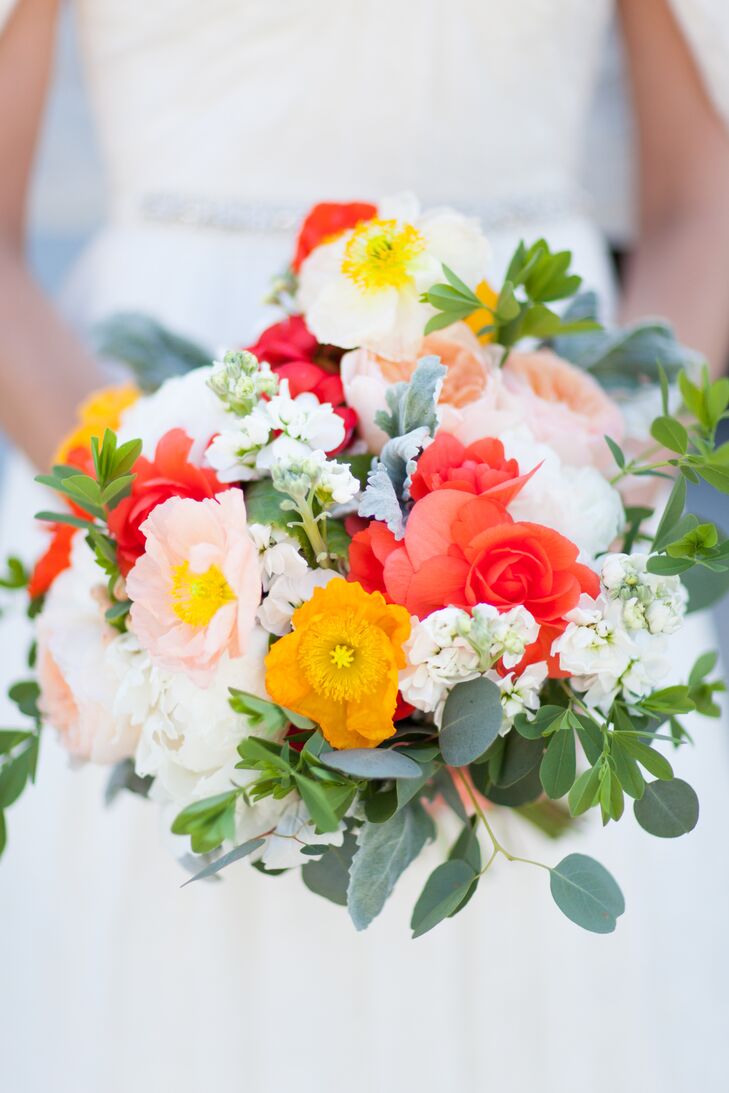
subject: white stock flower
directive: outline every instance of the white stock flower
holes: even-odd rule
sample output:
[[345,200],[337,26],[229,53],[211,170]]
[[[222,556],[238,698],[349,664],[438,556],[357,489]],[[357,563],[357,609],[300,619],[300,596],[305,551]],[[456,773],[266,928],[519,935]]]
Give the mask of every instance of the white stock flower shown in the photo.
[[477,647],[483,659],[492,662],[503,658],[504,667],[513,668],[522,658],[527,646],[536,641],[539,633],[539,627],[531,613],[521,605],[501,613],[493,606],[488,604],[477,604],[472,609],[472,623],[469,633],[470,640]]
[[626,628],[633,630],[647,629],[651,634],[672,634],[679,629],[686,611],[688,593],[679,576],[654,574],[646,570],[650,555],[636,553],[632,555],[616,554],[607,555],[602,563],[601,582],[607,596],[619,603]]
[[193,441],[189,460],[198,465],[202,464],[206,448],[214,436],[230,428],[233,419],[208,385],[213,368],[205,366],[165,381],[157,391],[139,399],[124,411],[118,431],[119,444],[137,438],[142,439],[144,456],[153,459],[158,442],[165,433],[174,428],[182,428]]
[[585,701],[591,705],[607,707],[619,692],[631,697],[639,697],[650,692],[665,674],[666,663],[663,657],[664,644],[661,638],[653,636],[647,629],[629,631],[624,622],[621,606],[602,595],[595,600],[583,594],[578,607],[567,615],[568,626],[552,645],[552,653],[558,656],[561,669],[570,673],[572,686],[584,693]]
[[322,450],[300,454],[295,453],[282,457],[271,467],[273,486],[295,498],[305,497],[313,490],[321,505],[345,504],[353,499],[360,489],[359,481],[352,475],[349,465],[332,460],[328,460]]
[[325,586],[330,580],[342,576],[334,569],[308,569],[305,562],[302,570],[299,566],[273,578],[270,583],[268,592],[258,610],[258,618],[261,625],[268,633],[283,637],[291,628],[291,619],[293,612],[311,597],[315,588]]
[[282,529],[267,525],[254,523],[249,526],[249,533],[259,553],[263,591],[267,592],[275,579],[281,576],[296,577],[307,571],[307,564],[300,551],[299,543]]
[[501,736],[508,731],[517,715],[524,713],[531,717],[539,709],[541,688],[548,674],[547,662],[541,661],[527,666],[520,675],[510,671],[505,677],[499,677],[496,672],[487,674],[499,687],[505,720],[501,730]]
[[290,397],[288,383],[285,379],[280,385],[278,393],[269,400],[259,402],[248,415],[237,419],[234,429],[229,426],[215,437],[207,452],[207,460],[222,481],[247,481],[268,476],[276,465],[286,460],[302,460],[316,451],[324,458],[324,452],[335,450],[342,443],[345,433],[344,422],[329,403],[321,403],[312,392],[303,392],[295,398]]
[[315,248],[302,265],[299,276],[298,300],[310,329],[320,341],[348,349],[362,347],[396,358],[415,353],[433,308],[421,302],[421,294],[444,279],[443,264],[447,265],[473,289],[484,277],[491,250],[477,222],[449,209],[438,209],[421,215],[416,200],[409,195],[381,201],[377,218],[366,221]]
[[408,666],[400,672],[400,690],[406,702],[423,711],[434,713],[436,724],[440,723],[444,704],[450,689],[458,683],[480,675],[480,657],[467,636],[471,621],[467,613],[457,608],[451,607],[436,611],[422,620],[413,617],[411,633],[404,647]]
[[537,523],[553,528],[576,545],[580,551],[580,560],[593,566],[595,556],[606,551],[619,532],[625,518],[621,496],[593,466],[576,467],[563,464],[556,452],[547,445],[535,441],[526,425],[516,429],[505,432],[501,437],[507,457],[516,459],[522,468],[540,467],[507,508],[514,520]]

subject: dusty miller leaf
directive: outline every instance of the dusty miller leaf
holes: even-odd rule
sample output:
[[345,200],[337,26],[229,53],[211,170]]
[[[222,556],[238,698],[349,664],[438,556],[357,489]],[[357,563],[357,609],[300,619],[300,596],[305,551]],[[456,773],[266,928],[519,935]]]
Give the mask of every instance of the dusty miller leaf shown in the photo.
[[375,416],[376,423],[391,437],[399,437],[424,426],[432,436],[438,426],[437,403],[443,378],[447,370],[438,357],[431,355],[420,358],[410,381],[398,383],[388,389],[386,397],[390,412],[379,410]]
[[402,539],[404,535],[405,523],[404,515],[401,504],[392,481],[384,465],[380,464],[371,472],[358,509],[360,516],[372,518],[384,522],[398,540]]

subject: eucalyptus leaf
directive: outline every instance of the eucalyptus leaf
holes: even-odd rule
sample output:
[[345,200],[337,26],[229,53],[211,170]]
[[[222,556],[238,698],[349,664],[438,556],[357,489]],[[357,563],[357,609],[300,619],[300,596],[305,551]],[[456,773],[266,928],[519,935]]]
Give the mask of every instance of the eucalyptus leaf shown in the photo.
[[427,841],[434,837],[435,831],[433,821],[418,802],[413,801],[395,814],[387,822],[380,824],[365,823],[360,829],[357,836],[358,845],[351,864],[347,900],[349,914],[357,930],[364,930],[381,911],[401,874],[419,854]]
[[158,389],[167,379],[184,374],[193,369],[210,364],[212,355],[194,342],[174,334],[146,315],[134,312],[117,313],[96,326],[93,334],[96,350],[100,356],[113,358],[127,364],[134,373],[137,384],[146,392],[152,392]]
[[412,937],[416,938],[426,933],[455,911],[467,896],[475,878],[474,870],[464,861],[459,859],[453,859],[438,866],[429,877],[421,894],[416,903],[411,920]]
[[553,898],[560,909],[569,919],[588,931],[598,933],[609,933],[615,930],[618,918],[625,910],[624,898],[619,887],[609,872],[595,860],[583,854],[570,854],[550,871],[550,887]]
[[341,846],[332,845],[326,848],[321,856],[316,860],[307,862],[302,869],[302,879],[307,888],[314,893],[323,897],[338,905],[346,906],[350,867],[357,848],[357,841],[353,832],[346,832]]
[[442,755],[447,764],[454,766],[465,766],[479,758],[499,734],[503,720],[503,715],[499,688],[494,682],[483,677],[457,684],[451,691],[445,703],[439,739]]
[[420,765],[400,750],[389,748],[377,748],[367,749],[363,748],[328,752],[320,757],[320,761],[327,767],[357,778],[370,779],[419,779],[422,773]]
[[652,835],[663,838],[674,838],[690,832],[696,825],[699,815],[699,803],[695,792],[691,786],[683,780],[674,778],[670,781],[655,781],[647,784],[642,798],[634,803],[634,814],[641,827]]
[[184,887],[193,882],[211,877],[235,862],[243,859],[265,844],[265,838],[258,837],[247,841],[216,859],[186,881],[181,887]]

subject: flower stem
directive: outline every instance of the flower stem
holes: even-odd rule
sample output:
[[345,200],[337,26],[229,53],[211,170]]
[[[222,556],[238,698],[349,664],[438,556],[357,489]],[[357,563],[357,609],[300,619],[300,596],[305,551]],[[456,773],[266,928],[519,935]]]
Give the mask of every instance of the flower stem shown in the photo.
[[492,843],[492,853],[480,875],[486,872],[499,853],[511,862],[519,862],[532,865],[549,870],[550,867],[540,862],[513,854],[504,847],[495,834],[481,806],[469,780],[460,769],[456,770],[473,805],[479,819],[484,826]]

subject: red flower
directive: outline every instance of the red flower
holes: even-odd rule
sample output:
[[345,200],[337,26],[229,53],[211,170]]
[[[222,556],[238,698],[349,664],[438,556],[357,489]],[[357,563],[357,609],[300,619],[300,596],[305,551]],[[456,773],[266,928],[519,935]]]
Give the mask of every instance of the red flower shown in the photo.
[[255,344],[248,347],[248,351],[255,355],[258,359],[267,361],[275,370],[278,366],[296,362],[306,361],[313,362],[319,347],[317,340],[308,330],[303,316],[295,315],[274,324],[264,330]]
[[511,502],[537,468],[521,476],[517,460],[505,458],[503,444],[496,438],[481,439],[466,447],[454,436],[445,432],[439,432],[432,443],[419,458],[410,489],[411,497],[416,501],[430,492],[444,488],[488,496],[496,503],[505,507]]
[[123,575],[127,574],[139,557],[144,553],[146,541],[141,526],[154,508],[171,497],[182,497],[200,500],[213,497],[218,493],[229,488],[229,485],[220,483],[212,470],[199,468],[187,460],[193,442],[181,428],[168,431],[158,442],[153,463],[142,456],[136,462],[133,469],[136,475],[130,495],[122,500],[109,514],[109,529],[117,542],[119,567]]
[[248,348],[259,360],[266,360],[278,376],[288,382],[290,394],[294,398],[305,392],[312,392],[321,403],[329,403],[344,421],[345,435],[341,445],[326,455],[334,456],[349,446],[358,422],[357,413],[345,404],[344,390],[338,371],[328,371],[315,362],[315,358],[321,351],[320,345],[308,329],[302,316],[292,316],[263,330],[257,343]]
[[323,242],[355,226],[362,221],[371,219],[377,215],[377,207],[371,203],[353,202],[351,203],[321,203],[314,206],[307,215],[300,229],[292,265],[294,271],[298,272],[304,260],[313,249]]
[[57,523],[50,527],[51,537],[50,542],[46,550],[36,563],[28,587],[29,598],[34,599],[46,593],[60,573],[67,569],[70,564],[71,547],[74,535],[78,529],[70,525]]
[[368,593],[376,591],[382,592],[389,601],[384,574],[384,567],[389,556],[400,546],[392,533],[384,523],[373,521],[367,528],[356,533],[351,540],[349,551],[350,574],[347,579],[359,582]]

